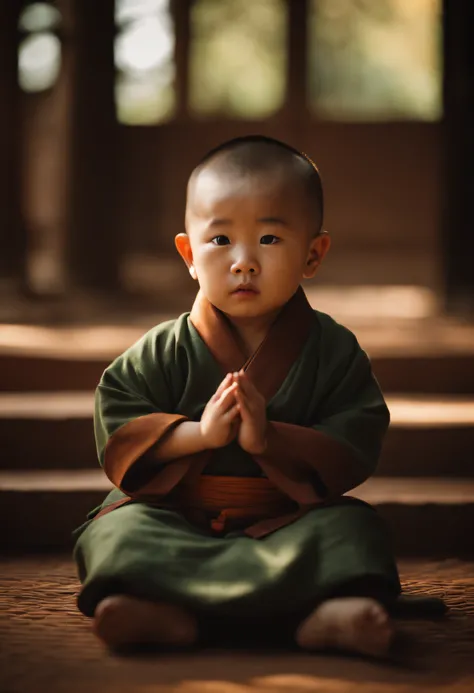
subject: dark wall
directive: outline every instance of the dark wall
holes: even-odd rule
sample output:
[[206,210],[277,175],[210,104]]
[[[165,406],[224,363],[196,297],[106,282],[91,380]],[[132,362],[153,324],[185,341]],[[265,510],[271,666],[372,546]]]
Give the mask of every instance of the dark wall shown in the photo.
[[[242,134],[261,133],[282,139],[306,152],[318,165],[322,173],[326,197],[326,227],[333,236],[332,263],[328,263],[328,273],[339,255],[343,258],[358,253],[347,282],[364,283],[367,273],[365,268],[357,269],[357,262],[371,263],[370,254],[392,258],[389,277],[380,268],[368,283],[396,282],[435,285],[433,278],[440,263],[441,151],[441,124],[415,123],[358,124],[319,123],[309,120],[298,123],[288,120],[255,123],[222,121],[210,122],[179,121],[156,127],[118,127],[116,154],[106,164],[117,176],[118,191],[114,198],[117,238],[122,237],[125,251],[175,257],[173,235],[183,230],[186,181],[192,168],[206,151],[220,142]],[[36,154],[23,169],[28,192],[25,210],[32,247],[47,245],[52,237],[57,257],[62,253],[61,228],[65,202],[63,157],[65,148],[62,144],[68,120],[45,98],[42,103],[30,104],[36,116],[28,127],[27,152]],[[96,201],[106,200],[110,178],[103,176],[104,195],[95,196]],[[92,219],[95,212],[92,205],[86,210]],[[333,280],[325,271],[322,281]],[[341,272],[337,272],[334,281],[341,281]]]
[[186,180],[193,166],[208,149],[226,139],[246,133],[260,133],[278,137],[303,150],[316,162],[322,172],[327,204],[326,227],[348,248],[387,249],[397,247],[420,250],[435,245],[438,237],[440,194],[440,125],[419,123],[365,124],[309,123],[296,127],[265,123],[216,123],[174,123],[156,128],[121,128],[123,159],[120,163],[123,192],[123,218],[127,236],[137,247],[151,251],[165,251],[171,247],[174,234],[182,230]]

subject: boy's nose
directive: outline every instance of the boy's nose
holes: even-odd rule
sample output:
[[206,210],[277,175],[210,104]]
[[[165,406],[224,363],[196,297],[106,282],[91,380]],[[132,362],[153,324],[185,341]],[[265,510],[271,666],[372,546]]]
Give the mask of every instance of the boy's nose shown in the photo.
[[249,273],[256,274],[260,271],[260,267],[256,259],[254,254],[250,252],[241,251],[240,253],[235,253],[234,260],[232,264],[231,269],[232,274],[245,274]]
[[253,274],[258,272],[258,264],[249,260],[240,260],[233,263],[231,269],[232,273],[237,274],[244,273],[251,273]]

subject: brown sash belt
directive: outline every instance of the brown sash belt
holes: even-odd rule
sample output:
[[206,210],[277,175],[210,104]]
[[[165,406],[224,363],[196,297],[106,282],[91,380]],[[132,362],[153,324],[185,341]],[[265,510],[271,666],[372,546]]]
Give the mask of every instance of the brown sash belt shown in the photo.
[[277,516],[294,509],[295,505],[291,499],[266,478],[202,475],[191,483],[181,482],[170,495],[170,499],[176,509],[203,511],[210,514],[214,513],[218,516],[210,520],[210,527],[217,532],[223,532],[226,528],[226,522],[234,520],[253,520],[264,519]]
[[[295,511],[296,504],[267,478],[201,475],[196,479],[181,482],[164,499],[149,499],[145,501],[158,507],[179,510],[191,520],[193,516],[208,518],[204,521],[216,532],[222,533],[232,521],[251,522],[273,518]],[[97,519],[112,510],[133,500],[124,498],[102,509],[93,519]],[[213,514],[217,517],[211,518]]]

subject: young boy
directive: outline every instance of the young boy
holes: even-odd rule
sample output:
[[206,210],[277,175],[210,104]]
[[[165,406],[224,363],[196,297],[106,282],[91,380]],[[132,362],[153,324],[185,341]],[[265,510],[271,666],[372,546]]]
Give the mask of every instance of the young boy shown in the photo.
[[371,506],[345,495],[374,471],[390,416],[368,360],[352,333],[326,315],[309,307],[300,280],[313,277],[329,248],[330,236],[322,229],[323,197],[319,172],[309,158],[277,140],[256,136],[234,139],[211,151],[192,172],[187,189],[186,232],[175,237],[176,247],[200,289],[191,312],[155,327],[106,368],[96,392],[95,431],[101,465],[115,488],[77,531],[74,554],[82,584],[77,607],[93,619],[95,634],[111,647],[142,643],[188,646],[210,637],[226,638],[238,627],[248,635],[260,627],[288,633],[299,647],[309,650],[336,648],[376,656],[386,655],[394,632],[387,611],[400,593],[400,584],[385,526]]

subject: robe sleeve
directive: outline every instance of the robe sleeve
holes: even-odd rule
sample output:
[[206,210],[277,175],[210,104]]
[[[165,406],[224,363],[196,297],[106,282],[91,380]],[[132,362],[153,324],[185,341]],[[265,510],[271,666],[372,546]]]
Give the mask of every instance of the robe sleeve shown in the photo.
[[157,335],[151,331],[112,363],[105,371],[96,390],[95,401],[94,426],[98,456],[107,476],[115,486],[131,497],[138,498],[166,494],[184,475],[189,468],[192,456],[164,463],[153,454],[153,447],[178,425],[187,420],[186,416],[173,412],[173,398],[157,340]]
[[339,496],[365,481],[375,470],[381,450],[382,441],[389,424],[390,416],[379,386],[372,372],[369,358],[359,345],[354,335],[339,325],[339,345],[331,350],[330,344],[323,345],[320,367],[323,384],[322,396],[318,401],[309,426],[270,421],[268,426],[267,449],[260,458],[266,467],[274,467],[275,471],[297,478],[307,477],[321,500]]

